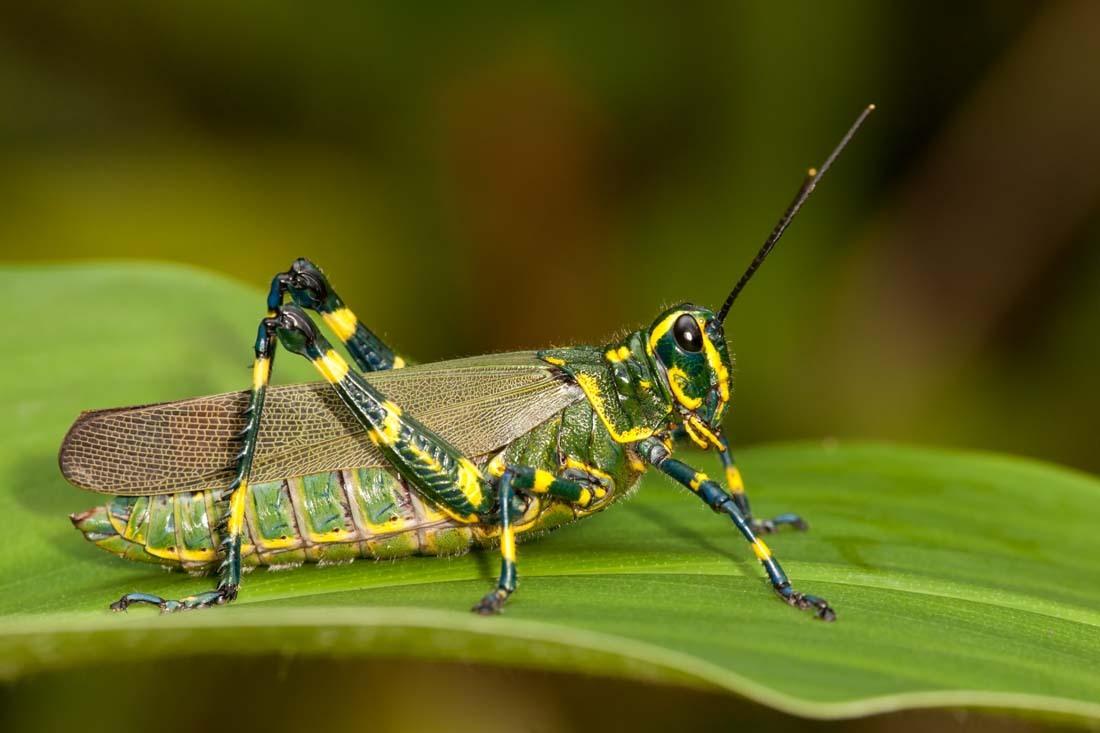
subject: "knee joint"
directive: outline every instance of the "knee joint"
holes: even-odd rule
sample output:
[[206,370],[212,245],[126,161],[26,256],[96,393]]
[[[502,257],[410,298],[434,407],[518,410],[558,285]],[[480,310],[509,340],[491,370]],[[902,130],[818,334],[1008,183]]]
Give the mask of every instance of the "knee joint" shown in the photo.
[[285,305],[277,308],[272,319],[275,323],[278,336],[281,342],[289,351],[302,355],[310,355],[312,351],[322,349],[325,343],[312,321],[297,305]]
[[273,278],[269,292],[268,303],[269,310],[276,311],[283,301],[284,294],[289,294],[293,302],[300,307],[321,312],[338,308],[341,304],[329,285],[322,271],[307,259],[299,258],[293,262],[289,270],[279,274]]

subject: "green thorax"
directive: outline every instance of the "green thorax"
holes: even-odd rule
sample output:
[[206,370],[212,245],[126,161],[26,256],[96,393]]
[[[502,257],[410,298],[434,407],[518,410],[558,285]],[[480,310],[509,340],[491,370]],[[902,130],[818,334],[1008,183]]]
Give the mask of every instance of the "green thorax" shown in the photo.
[[610,343],[601,348],[586,346],[542,350],[537,353],[540,358],[569,374],[583,390],[589,402],[613,438],[620,443],[629,443],[649,437],[668,423],[673,404],[646,349],[645,332],[636,330],[622,341]]

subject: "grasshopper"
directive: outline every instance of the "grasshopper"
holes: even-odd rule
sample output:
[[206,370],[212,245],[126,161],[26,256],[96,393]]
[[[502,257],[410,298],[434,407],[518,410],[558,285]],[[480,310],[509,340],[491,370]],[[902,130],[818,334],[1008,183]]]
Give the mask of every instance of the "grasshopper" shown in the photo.
[[[61,472],[75,486],[110,495],[105,504],[70,517],[88,540],[121,557],[218,575],[216,588],[174,601],[145,593],[128,593],[110,606],[119,612],[134,604],[152,604],[167,612],[225,604],[238,597],[242,568],[459,553],[475,545],[500,547],[501,567],[496,586],[472,607],[479,614],[497,614],[517,587],[516,536],[542,532],[605,509],[634,488],[643,473],[654,468],[678,482],[717,513],[727,515],[760,562],[774,591],[787,603],[830,622],[836,615],[825,599],[795,590],[762,536],[785,526],[805,530],[808,525],[795,513],[757,520],[720,424],[730,402],[732,360],[722,325],[732,305],[874,105],[862,112],[820,168],[810,170],[792,202],[718,311],[686,303],[665,310],[647,327],[607,344],[492,355],[410,366],[351,312],[320,269],[304,258],[273,278],[255,342],[251,390],[159,404],[82,413],[68,432],[60,451]],[[268,386],[277,344],[310,360],[325,381],[287,386]],[[677,442],[717,451],[724,469],[725,487],[673,455]],[[307,312],[316,313],[349,352],[356,370],[331,346]]]

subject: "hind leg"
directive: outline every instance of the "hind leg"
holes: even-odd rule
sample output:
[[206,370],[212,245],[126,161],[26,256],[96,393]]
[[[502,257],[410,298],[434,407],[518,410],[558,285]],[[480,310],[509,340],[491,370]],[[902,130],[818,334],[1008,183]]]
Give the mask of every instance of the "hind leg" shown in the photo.
[[320,334],[307,314],[297,304],[277,305],[271,315],[260,322],[256,339],[252,398],[248,409],[249,419],[242,435],[244,442],[236,481],[229,487],[232,492],[224,546],[225,556],[216,590],[174,601],[143,593],[128,594],[112,607],[121,611],[135,602],[156,605],[166,612],[223,604],[236,598],[240,580],[240,551],[245,505],[248,495],[250,475],[266,390],[277,343],[281,342],[289,351],[308,358],[331,385],[362,424],[394,470],[407,479],[412,487],[457,521],[467,523],[477,522],[493,513],[496,499],[492,484],[467,457],[389,400],[348,365]]
[[585,507],[594,498],[601,498],[606,489],[597,483],[590,485],[578,480],[555,476],[546,471],[526,466],[503,466],[500,461],[492,461],[484,473],[453,446],[405,412],[349,367],[314,328],[306,315],[294,306],[283,306],[278,315],[291,325],[279,327],[279,338],[287,349],[310,359],[318,370],[332,385],[352,412],[369,431],[369,435],[395,470],[408,480],[411,486],[458,522],[477,523],[496,521],[500,523],[502,565],[497,587],[472,610],[487,614],[497,612],[516,587],[514,519],[519,508],[515,499],[516,492],[545,493]]
[[306,259],[297,259],[287,272],[278,274],[272,279],[267,302],[269,314],[259,325],[255,347],[252,392],[246,413],[247,423],[240,435],[242,442],[236,477],[228,489],[231,493],[228,514],[223,523],[222,562],[218,570],[219,580],[216,589],[177,600],[169,600],[146,593],[127,594],[111,605],[112,610],[123,611],[133,604],[155,605],[167,612],[224,604],[236,598],[240,582],[240,552],[245,503],[248,497],[248,481],[257,440],[264,397],[274,358],[277,331],[280,327],[281,307],[287,294],[301,307],[317,312],[340,339],[359,368],[364,371],[378,371],[405,366],[405,361],[360,322],[344,304],[321,270]]
[[169,600],[147,593],[129,593],[111,605],[111,610],[124,611],[132,604],[156,605],[164,612],[178,611],[224,604],[236,599],[241,577],[241,543],[246,501],[249,495],[249,481],[259,429],[262,410],[275,353],[276,333],[279,323],[277,318],[265,318],[259,325],[254,351],[252,388],[249,405],[246,411],[247,423],[241,434],[243,446],[238,456],[238,470],[235,478],[228,488],[230,492],[229,509],[221,532],[223,536],[221,552],[223,559],[218,571],[218,584],[214,590],[175,600]]
[[288,271],[277,275],[272,279],[267,302],[269,314],[274,315],[284,301],[286,294],[301,308],[318,313],[332,331],[342,342],[358,368],[365,372],[402,368],[407,362],[367,328],[343,302],[320,268],[305,258],[298,258]]

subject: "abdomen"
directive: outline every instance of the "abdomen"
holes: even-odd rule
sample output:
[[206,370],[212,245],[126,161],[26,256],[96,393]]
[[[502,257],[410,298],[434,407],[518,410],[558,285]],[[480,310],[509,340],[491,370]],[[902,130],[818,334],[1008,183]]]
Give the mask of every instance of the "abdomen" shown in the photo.
[[[456,554],[467,550],[479,535],[479,526],[458,524],[415,495],[401,480],[380,467],[323,473],[252,486],[246,510],[246,521],[242,543],[242,561],[245,566],[284,566],[312,562],[344,562],[359,558],[381,559],[420,554]],[[209,490],[189,493],[134,497],[112,496],[106,503],[71,518],[89,540],[120,557],[203,572],[215,569],[217,550],[224,533],[219,526],[228,509],[228,496],[218,501]]]

